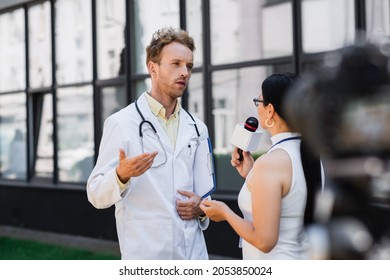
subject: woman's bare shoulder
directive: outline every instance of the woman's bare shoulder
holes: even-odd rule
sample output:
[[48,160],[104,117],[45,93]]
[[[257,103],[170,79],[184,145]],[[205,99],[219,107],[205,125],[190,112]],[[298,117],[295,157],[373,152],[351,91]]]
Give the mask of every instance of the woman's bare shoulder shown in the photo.
[[290,158],[287,152],[281,149],[276,149],[270,153],[266,153],[261,156],[255,161],[254,166],[255,170],[258,169],[266,170],[273,169],[278,169],[282,167],[287,164],[290,164]]

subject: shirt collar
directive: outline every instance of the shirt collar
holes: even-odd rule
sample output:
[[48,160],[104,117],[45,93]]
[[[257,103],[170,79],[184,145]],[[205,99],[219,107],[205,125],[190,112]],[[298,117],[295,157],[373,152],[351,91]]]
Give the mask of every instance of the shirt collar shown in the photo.
[[[166,110],[161,103],[160,103],[155,99],[148,93],[146,91],[145,95],[149,106],[152,112],[156,117],[159,116],[165,119],[167,118],[165,116]],[[176,105],[174,112],[171,117],[176,118],[181,107],[180,102],[177,102]]]
[[272,145],[274,145],[280,141],[287,138],[300,136],[300,134],[299,133],[289,132],[284,132],[282,133],[275,134],[273,137],[272,135],[271,139]]

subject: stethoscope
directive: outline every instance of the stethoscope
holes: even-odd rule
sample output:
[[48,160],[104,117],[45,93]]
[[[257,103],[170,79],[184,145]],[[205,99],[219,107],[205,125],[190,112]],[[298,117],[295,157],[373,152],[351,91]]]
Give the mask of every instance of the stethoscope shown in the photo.
[[[166,152],[158,134],[156,129],[152,123],[150,121],[146,120],[144,116],[141,112],[137,103],[138,100],[135,100],[135,105],[136,109],[142,120],[139,125],[139,135],[141,139],[142,147],[143,151],[144,150],[143,143],[143,126],[146,124],[150,126],[156,136],[156,138],[160,144],[163,151],[164,153],[165,159],[161,164],[151,167],[157,167],[162,165],[167,161],[167,157]],[[188,111],[183,108],[183,110],[187,112],[187,113],[191,118],[194,123],[194,126],[198,137],[198,141],[199,143],[200,134],[196,123],[194,118],[193,117]]]

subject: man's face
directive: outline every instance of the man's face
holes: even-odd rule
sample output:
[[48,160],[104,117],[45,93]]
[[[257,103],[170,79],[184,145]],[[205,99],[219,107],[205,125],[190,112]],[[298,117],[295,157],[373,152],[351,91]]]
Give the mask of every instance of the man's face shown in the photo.
[[188,84],[193,66],[193,53],[189,48],[177,42],[173,42],[164,47],[161,53],[161,59],[159,64],[154,63],[155,69],[154,77],[152,77],[155,88],[160,95],[166,95],[174,99],[181,97]]

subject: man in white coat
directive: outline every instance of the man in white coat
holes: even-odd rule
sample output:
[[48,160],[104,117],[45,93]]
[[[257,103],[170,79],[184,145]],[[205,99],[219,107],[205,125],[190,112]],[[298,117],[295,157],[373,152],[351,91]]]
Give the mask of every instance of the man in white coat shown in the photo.
[[178,100],[183,94],[190,78],[193,65],[193,53],[195,46],[192,38],[185,31],[166,28],[158,31],[153,35],[150,45],[146,48],[147,56],[146,62],[152,81],[151,92],[144,92],[137,101],[108,117],[105,122],[97,162],[87,182],[87,191],[88,199],[95,208],[107,208],[115,204],[115,212],[118,236],[122,259],[209,259],[202,230],[207,228],[209,222],[200,208],[201,197],[194,193],[193,186],[194,179],[193,168],[195,151],[200,142],[208,138],[207,128],[203,122],[182,109]]

